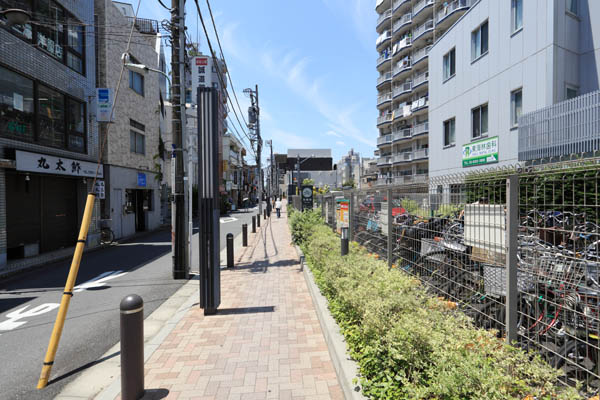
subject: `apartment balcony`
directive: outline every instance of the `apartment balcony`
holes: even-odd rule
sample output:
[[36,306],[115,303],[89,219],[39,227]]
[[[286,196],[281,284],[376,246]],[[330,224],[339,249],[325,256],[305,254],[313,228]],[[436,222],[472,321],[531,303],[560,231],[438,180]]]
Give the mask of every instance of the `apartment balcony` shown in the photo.
[[[154,35],[158,34],[159,30],[158,25],[158,21],[149,19],[139,18],[135,18],[135,27],[137,31],[143,34],[147,34]],[[130,23],[133,23],[134,19],[133,17],[126,17]]]
[[393,89],[393,97],[395,98],[404,94],[409,94],[412,90],[412,82],[410,81],[406,81]]
[[406,175],[398,176],[394,177],[394,184],[412,184],[427,183],[428,176],[425,174],[416,174],[414,175]]
[[446,29],[452,25],[464,12],[469,9],[474,2],[473,0],[454,0],[437,10],[435,18],[436,22],[436,27],[439,27],[441,29]]
[[430,45],[425,47],[424,47],[417,50],[413,51],[412,55],[413,65],[414,65],[427,58],[430,50],[432,46]]
[[381,27],[387,20],[388,23],[392,15],[392,11],[393,10],[389,9],[379,16],[376,25],[376,30],[379,30]]
[[412,157],[413,153],[410,151],[405,151],[394,156],[394,163],[404,163],[411,162],[413,158]]
[[421,0],[414,5],[413,8],[412,15],[413,13],[413,18],[416,17],[427,8],[432,6],[435,2],[435,0]]
[[413,160],[417,160],[424,159],[428,158],[428,148],[423,148],[425,149],[420,149],[413,152]]
[[429,125],[428,121],[425,121],[414,126],[413,131],[413,136],[421,135],[423,134],[427,134],[429,131]]
[[417,88],[417,87],[428,82],[428,71],[426,71],[418,75],[414,76],[413,75],[412,85],[413,89]]
[[381,136],[377,138],[377,144],[378,146],[392,143],[392,134],[386,134],[388,135]]
[[387,72],[387,73],[380,75],[377,80],[377,87],[387,82],[391,81],[392,77],[392,73],[391,72]]
[[383,124],[390,123],[392,120],[392,113],[390,113],[383,116],[378,117],[377,122],[377,124],[378,126]]
[[413,30],[413,35],[412,39],[413,43],[417,43],[421,38],[425,38],[425,34],[433,32],[434,24],[434,23],[433,19],[431,19],[426,21]]
[[393,13],[395,13],[399,10],[405,5],[410,5],[411,1],[412,0],[394,0],[393,3],[392,10],[393,8]]
[[380,34],[376,41],[376,47],[379,52],[379,48],[383,46],[383,44],[387,43],[391,38],[391,34],[389,30],[385,30],[381,35]]
[[379,167],[392,164],[392,158],[394,158],[390,155],[386,155],[388,156],[382,156],[378,158],[377,162],[377,166]]
[[410,37],[406,37],[401,40],[393,45],[392,53],[394,57],[404,50],[412,46],[412,42]]
[[382,55],[378,57],[376,63],[376,67],[378,68],[388,61],[392,60],[391,59],[389,52],[386,54]]
[[378,107],[386,103],[386,102],[390,102],[392,99],[392,92],[388,92],[388,93],[378,96],[377,101],[377,105]]
[[376,4],[375,9],[378,14],[382,14],[383,12],[391,7],[391,0],[376,0]]
[[414,113],[418,111],[422,110],[428,107],[428,97],[424,96],[426,97],[422,97],[417,100],[413,101],[411,105],[411,111]]
[[394,78],[395,78],[402,73],[408,71],[412,68],[410,58],[408,58],[403,60],[396,64],[394,68],[393,73]]
[[413,136],[413,132],[412,128],[405,128],[397,130],[392,134],[392,141],[395,142],[404,140],[409,139]]
[[412,15],[413,14],[410,13],[403,15],[399,20],[394,23],[393,27],[393,31],[394,35],[396,33],[403,27],[410,25],[412,21]]

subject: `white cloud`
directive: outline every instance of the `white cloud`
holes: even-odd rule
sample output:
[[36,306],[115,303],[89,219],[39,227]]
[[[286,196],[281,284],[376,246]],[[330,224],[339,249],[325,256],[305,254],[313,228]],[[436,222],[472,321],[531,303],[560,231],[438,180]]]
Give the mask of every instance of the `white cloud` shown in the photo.
[[325,135],[330,136],[339,137],[337,138],[343,137],[340,134],[332,130],[325,132]]
[[279,129],[272,130],[272,138],[273,142],[283,145],[284,148],[308,148],[317,147],[317,143],[311,138],[299,135]]
[[345,142],[341,141],[336,141],[335,143],[340,146],[345,146]]

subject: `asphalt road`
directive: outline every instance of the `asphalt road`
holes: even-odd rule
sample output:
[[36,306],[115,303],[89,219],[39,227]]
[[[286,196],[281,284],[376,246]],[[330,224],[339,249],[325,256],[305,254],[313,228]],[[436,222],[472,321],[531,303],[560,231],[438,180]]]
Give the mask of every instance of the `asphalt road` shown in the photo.
[[[47,265],[0,282],[0,399],[49,399],[58,394],[65,385],[77,377],[80,372],[100,358],[109,348],[119,341],[119,302],[126,295],[136,293],[144,299],[144,317],[149,315],[186,282],[172,280],[170,231],[159,231],[129,242],[84,254],[75,289],[48,386],[42,390],[35,389],[69,268],[70,260]],[[225,235],[231,232],[235,236],[241,232],[241,225],[247,222],[251,231],[251,217],[257,213],[257,208],[244,212],[235,213],[221,218],[221,249],[225,248]],[[192,270],[198,270],[198,236],[196,227],[192,250],[194,254]]]

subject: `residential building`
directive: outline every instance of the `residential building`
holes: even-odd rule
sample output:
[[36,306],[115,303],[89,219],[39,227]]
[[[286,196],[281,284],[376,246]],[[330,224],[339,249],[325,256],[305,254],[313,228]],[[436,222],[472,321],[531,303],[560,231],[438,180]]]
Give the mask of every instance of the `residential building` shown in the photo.
[[600,74],[598,70],[600,31],[593,29],[592,21],[600,19],[600,3],[596,1],[576,0],[535,1],[517,0],[505,1],[480,0],[448,31],[438,39],[430,51],[430,176],[461,172],[468,172],[492,166],[515,165],[519,160],[519,123],[521,115],[551,106],[556,103],[599,89]]
[[244,184],[248,182],[244,181],[244,157],[246,153],[242,143],[234,136],[227,132],[222,139],[222,147],[223,155],[222,168],[223,172],[222,179],[224,183],[226,195],[235,209],[241,207],[246,192]]
[[[98,134],[94,111],[90,102],[95,96],[95,76],[94,9],[92,1],[36,1],[26,0],[20,1],[0,0],[0,9],[17,7],[31,12],[32,22],[22,25],[8,26],[4,18],[0,16],[0,273],[14,270],[48,261],[71,252],[76,243],[87,194],[93,190],[92,181],[96,174],[98,153]],[[86,247],[95,246],[99,241],[97,222],[99,209],[95,206]],[[99,178],[103,172],[100,166]]]
[[377,101],[378,114],[377,125],[379,132],[377,143],[379,154],[377,165],[384,184],[420,181],[426,179],[429,169],[429,119],[428,114],[430,105],[429,80],[429,53],[432,45],[470,6],[476,0],[457,0],[451,1],[429,0],[376,0],[376,11],[379,16],[376,27],[379,36],[376,42],[376,49],[379,55],[376,62],[376,67],[379,74],[376,85],[378,94]]
[[362,189],[371,187],[376,184],[378,175],[377,160],[376,158],[361,158],[361,174],[359,184],[359,188]]
[[339,178],[337,187],[349,182],[353,182],[357,187],[360,180],[361,174],[361,167],[360,154],[355,152],[352,148],[347,155],[344,155],[336,165]]
[[[101,136],[105,141],[103,157],[106,189],[106,198],[100,201],[103,218],[107,219],[116,238],[131,236],[137,232],[155,229],[161,224],[161,207],[162,159],[165,155],[164,142],[161,138],[161,124],[164,128],[166,89],[165,79],[159,73],[151,72],[144,74],[126,69],[118,93],[113,123],[101,123]],[[122,66],[122,55],[127,49],[127,40],[113,40],[115,36],[121,35],[124,27],[130,27],[133,22],[133,9],[130,4],[108,0],[95,0],[95,10],[99,32],[97,39],[97,85],[101,88],[117,88]],[[165,67],[157,21],[137,18],[129,50],[130,62],[165,71]]]

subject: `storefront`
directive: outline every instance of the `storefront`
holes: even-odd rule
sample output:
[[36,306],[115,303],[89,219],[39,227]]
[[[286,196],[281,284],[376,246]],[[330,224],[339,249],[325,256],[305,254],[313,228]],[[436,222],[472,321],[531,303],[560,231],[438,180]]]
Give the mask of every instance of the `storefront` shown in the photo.
[[[16,170],[5,169],[6,208],[7,260],[29,257],[75,245],[89,186],[96,171],[96,164],[69,158],[15,150]],[[102,167],[98,176],[102,179]]]

